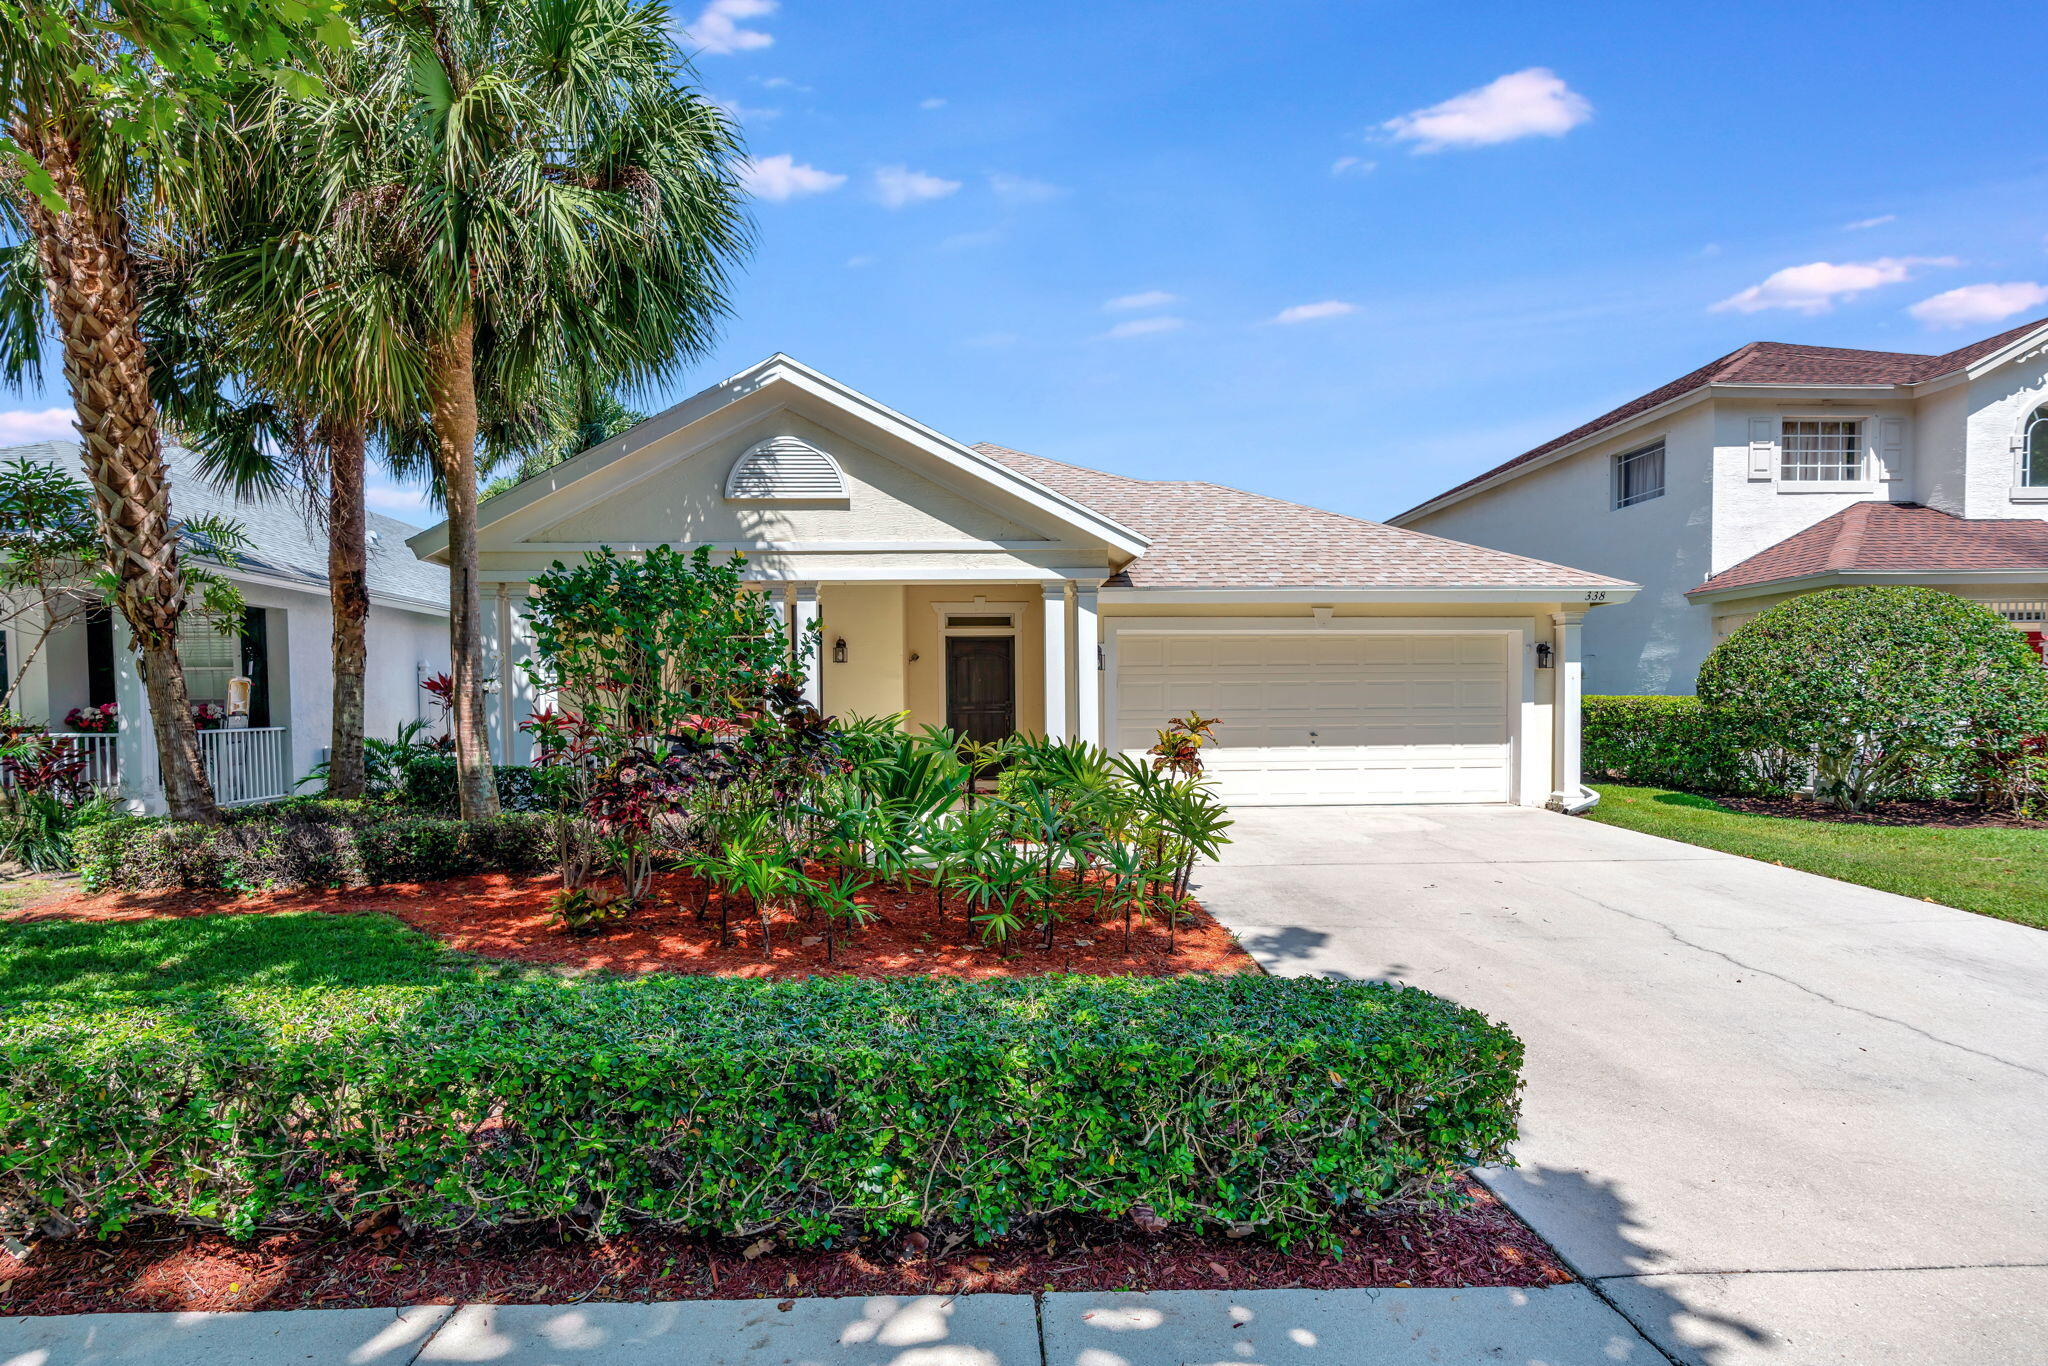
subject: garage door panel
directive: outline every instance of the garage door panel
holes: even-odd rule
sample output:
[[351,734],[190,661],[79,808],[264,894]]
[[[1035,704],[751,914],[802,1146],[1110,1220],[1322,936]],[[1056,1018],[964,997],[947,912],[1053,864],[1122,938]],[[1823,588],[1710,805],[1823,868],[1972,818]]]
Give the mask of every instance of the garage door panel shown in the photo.
[[1153,742],[1156,729],[1190,710],[1221,718],[1214,747],[1206,751],[1212,778],[1224,799],[1243,804],[1506,801],[1511,760],[1508,657],[1505,637],[1496,634],[1302,633],[1265,636],[1248,633],[1192,634],[1130,634],[1118,638],[1116,746],[1140,751]]

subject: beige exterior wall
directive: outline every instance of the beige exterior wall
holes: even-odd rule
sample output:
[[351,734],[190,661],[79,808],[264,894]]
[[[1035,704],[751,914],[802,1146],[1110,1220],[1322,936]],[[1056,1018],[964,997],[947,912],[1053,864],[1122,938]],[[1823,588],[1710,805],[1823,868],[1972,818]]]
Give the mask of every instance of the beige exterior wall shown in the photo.
[[907,652],[917,658],[907,662],[907,706],[910,726],[945,724],[945,656],[943,622],[936,603],[971,603],[981,597],[992,606],[1019,607],[1014,660],[1017,677],[1017,730],[1026,733],[1040,733],[1044,730],[1045,674],[1041,591],[1037,584],[1005,585],[925,585],[904,589]]
[[[822,710],[841,717],[868,717],[888,715],[906,709],[907,652],[904,589],[897,585],[827,584],[820,589],[821,630],[820,659]],[[834,641],[846,641],[847,663],[832,663]]]

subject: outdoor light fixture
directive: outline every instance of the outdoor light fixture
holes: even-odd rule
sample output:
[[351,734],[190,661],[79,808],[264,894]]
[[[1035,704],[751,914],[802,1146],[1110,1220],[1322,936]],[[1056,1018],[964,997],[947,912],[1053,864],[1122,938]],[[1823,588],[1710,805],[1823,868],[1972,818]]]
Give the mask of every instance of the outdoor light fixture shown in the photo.
[[832,661],[836,664],[843,664],[847,662],[847,647],[844,637],[835,639],[832,649]]
[[1553,667],[1553,646],[1547,642],[1540,642],[1535,645],[1536,657],[1536,667],[1540,669],[1548,669]]

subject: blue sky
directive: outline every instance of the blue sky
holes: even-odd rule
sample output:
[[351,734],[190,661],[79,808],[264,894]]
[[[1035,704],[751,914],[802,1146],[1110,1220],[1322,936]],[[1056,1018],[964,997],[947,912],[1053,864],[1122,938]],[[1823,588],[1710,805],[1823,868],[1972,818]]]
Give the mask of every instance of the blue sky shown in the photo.
[[[739,112],[756,162],[758,250],[735,286],[736,313],[717,352],[639,402],[653,409],[780,349],[963,441],[987,440],[1135,476],[1209,479],[1369,517],[1385,516],[1752,338],[1937,352],[2048,312],[2048,101],[2031,5],[1872,3],[1856,7],[1331,3],[964,4],[922,0],[694,0],[675,6],[706,90]],[[57,385],[0,417],[0,434],[26,434],[65,396]],[[374,502],[421,521],[408,492],[378,481]]]

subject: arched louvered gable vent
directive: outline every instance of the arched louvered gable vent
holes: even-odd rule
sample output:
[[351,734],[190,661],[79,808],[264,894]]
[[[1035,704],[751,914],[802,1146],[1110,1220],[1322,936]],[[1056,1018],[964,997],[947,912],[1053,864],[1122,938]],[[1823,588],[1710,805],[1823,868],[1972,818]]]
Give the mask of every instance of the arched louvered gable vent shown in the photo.
[[770,437],[749,447],[734,463],[728,477],[725,497],[734,500],[795,500],[840,499],[848,496],[844,475],[837,462],[829,454],[794,436]]

